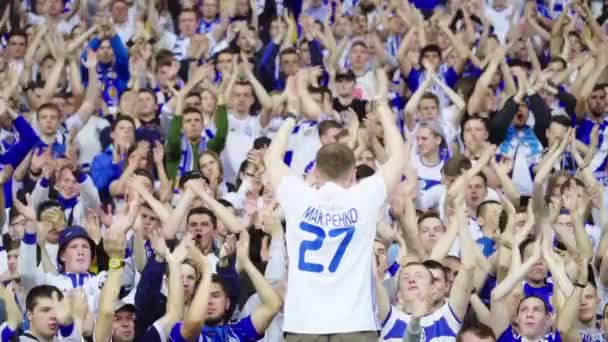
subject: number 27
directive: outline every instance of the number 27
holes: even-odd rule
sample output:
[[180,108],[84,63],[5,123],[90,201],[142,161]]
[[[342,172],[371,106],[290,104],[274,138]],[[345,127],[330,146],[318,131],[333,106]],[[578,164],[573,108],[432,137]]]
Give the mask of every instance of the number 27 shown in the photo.
[[[326,237],[325,231],[320,227],[304,222],[300,222],[300,229],[309,233],[316,235],[316,239],[304,241],[300,244],[298,268],[303,271],[318,273],[323,272],[325,266],[315,263],[309,263],[305,261],[305,255],[307,251],[313,251],[320,250],[323,246],[324,241]],[[347,248],[352,239],[354,232],[354,227],[346,227],[329,230],[328,235],[329,238],[334,238],[343,235],[344,236],[329,264],[329,270],[332,274],[336,271]]]

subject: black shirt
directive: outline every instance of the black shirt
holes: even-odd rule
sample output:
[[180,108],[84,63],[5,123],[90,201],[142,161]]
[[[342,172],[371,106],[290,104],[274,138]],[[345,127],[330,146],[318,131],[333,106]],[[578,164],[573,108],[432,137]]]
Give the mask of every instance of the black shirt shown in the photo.
[[353,99],[349,105],[345,105],[341,104],[338,98],[333,98],[333,109],[339,113],[346,111],[350,108],[355,112],[360,122],[366,117],[367,113],[366,109],[368,102],[367,100]]

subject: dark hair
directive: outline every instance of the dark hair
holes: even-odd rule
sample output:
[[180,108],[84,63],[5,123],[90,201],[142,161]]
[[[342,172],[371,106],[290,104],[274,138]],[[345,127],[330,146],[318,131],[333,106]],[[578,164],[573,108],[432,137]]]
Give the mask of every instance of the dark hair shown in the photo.
[[442,53],[441,49],[438,45],[434,44],[428,44],[421,49],[419,56],[419,64],[423,69],[422,64],[423,66],[422,62],[426,54],[430,52],[433,52],[438,54],[440,59],[442,58]]
[[63,299],[63,295],[61,291],[57,287],[50,285],[41,285],[31,288],[26,297],[26,311],[33,311],[36,305],[37,305],[38,299],[43,298],[47,298],[52,299],[54,293],[56,293],[59,300]]
[[442,167],[442,171],[445,176],[452,177],[456,177],[462,174],[463,170],[468,170],[472,167],[472,163],[465,155],[457,154],[451,158],[446,161]]
[[136,124],[135,126],[135,122],[132,117],[126,115],[122,115],[120,114],[118,115],[117,115],[115,120],[112,122],[111,129],[113,131],[120,121],[128,121],[132,126],[135,131]]
[[491,339],[496,342],[496,337],[492,329],[482,323],[476,322],[476,323],[463,328],[459,332],[456,337],[456,342],[464,342],[464,334],[469,333],[481,339]]
[[229,48],[225,48],[216,53],[213,57],[213,62],[216,66],[220,55],[225,54],[229,54],[233,57],[234,56],[234,52],[233,50]]
[[443,226],[443,221],[442,221],[440,216],[437,212],[433,211],[429,211],[419,216],[417,223],[419,225],[425,220],[431,218],[435,218],[439,220],[442,224]]
[[142,168],[139,168],[134,171],[134,173],[135,175],[142,176],[148,179],[151,183],[152,184],[154,184],[154,178],[152,174],[147,170]]
[[63,208],[61,204],[56,200],[49,199],[41,202],[36,209],[36,217],[37,221],[41,221],[41,215],[46,211],[52,208],[60,208],[63,212]]
[[356,40],[351,44],[351,48],[349,49],[355,48],[353,47],[359,46],[364,47],[366,50],[368,47],[368,46],[364,41],[360,40]]
[[375,174],[375,170],[367,165],[363,164],[356,166],[356,180],[359,181],[363,179],[371,176]]
[[283,49],[279,54],[279,61],[281,60],[283,56],[288,55],[290,54],[295,55],[299,57],[298,51],[294,48],[292,47],[288,47],[290,48]]
[[488,183],[487,176],[482,172],[480,172],[476,174],[472,177],[479,177],[483,179],[481,180],[483,180],[486,187],[487,187]]
[[229,208],[235,208],[233,204],[227,200],[222,198],[221,198],[217,200],[218,202],[219,203],[223,205],[224,207]]
[[181,176],[179,180],[179,189],[183,189],[187,181],[197,179],[204,179],[209,185],[209,180],[200,173],[201,172],[195,171],[188,171]]
[[556,115],[551,117],[550,124],[553,123],[555,123],[565,127],[570,127],[572,126],[572,122],[570,118],[564,115]]
[[[503,205],[498,201],[494,200],[486,200],[486,201],[481,202],[477,209],[476,213],[476,217],[485,217],[487,210],[487,206],[491,204],[495,204],[501,206]],[[502,233],[506,227],[507,219],[508,219],[507,214],[504,210],[501,210],[499,217],[498,226],[500,232]]]
[[189,210],[186,219],[186,223],[190,222],[190,217],[194,215],[205,215],[209,216],[211,221],[212,227],[214,229],[216,229],[217,225],[217,218],[214,213],[210,209],[203,207],[196,207]]
[[532,237],[529,236],[520,244],[519,249],[519,250],[522,260],[524,259],[524,252],[527,246],[534,243],[535,241],[536,240]]
[[531,298],[535,298],[541,301],[542,302],[545,309],[545,313],[548,314],[550,313],[550,309],[549,305],[545,299],[537,295],[528,295],[521,299],[517,306],[516,312],[519,312],[520,307],[522,303],[526,300]]
[[477,120],[481,121],[485,128],[487,132],[490,132],[488,119],[485,118],[475,114],[467,116],[463,119],[461,126],[461,138],[463,138],[463,136],[465,129],[465,127],[469,121]]
[[326,134],[329,130],[333,128],[338,129],[342,129],[342,125],[338,122],[334,120],[323,120],[325,121],[321,121],[317,127],[319,136],[322,136]]
[[433,100],[438,107],[440,105],[439,100],[439,98],[434,94],[430,92],[425,92],[421,97],[419,103],[419,105],[421,101],[426,99]]
[[422,262],[422,263],[427,269],[431,270],[436,269],[434,270],[439,270],[443,273],[444,281],[447,281],[447,274],[446,269],[442,264],[435,260],[429,259]]
[[156,94],[154,90],[150,88],[141,88],[140,90],[139,88],[138,94],[145,93],[149,93],[147,94],[151,95],[154,100],[155,104],[157,101]]
[[182,116],[184,116],[188,114],[192,114],[194,113],[198,114],[201,118],[202,121],[203,115],[200,110],[194,107],[186,107],[182,112]]
[[14,29],[9,32],[7,38],[7,42],[10,41],[11,38],[16,36],[20,36],[24,38],[26,40],[26,44],[27,44],[28,38],[27,34],[25,30],[18,29]]
[[559,56],[555,56],[550,59],[549,63],[561,63],[564,69],[567,67],[567,61],[563,58]]

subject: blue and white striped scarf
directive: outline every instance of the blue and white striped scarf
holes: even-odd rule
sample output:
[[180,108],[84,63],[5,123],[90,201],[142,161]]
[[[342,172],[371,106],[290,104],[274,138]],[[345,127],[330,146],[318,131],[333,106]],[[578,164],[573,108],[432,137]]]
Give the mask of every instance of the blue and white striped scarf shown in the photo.
[[[181,156],[179,165],[178,170],[178,176],[180,177],[184,174],[190,171],[193,171],[193,165],[194,165],[192,157],[193,153],[192,146],[186,137],[182,135],[181,142]],[[208,141],[207,137],[204,133],[199,143],[198,150],[199,154],[206,150]]]
[[512,124],[508,129],[504,140],[498,149],[498,153],[504,156],[508,156],[514,159],[516,153],[519,148],[525,147],[527,150],[525,155],[528,165],[533,165],[538,162],[542,154],[543,147],[531,127],[525,126],[523,129],[517,130]]

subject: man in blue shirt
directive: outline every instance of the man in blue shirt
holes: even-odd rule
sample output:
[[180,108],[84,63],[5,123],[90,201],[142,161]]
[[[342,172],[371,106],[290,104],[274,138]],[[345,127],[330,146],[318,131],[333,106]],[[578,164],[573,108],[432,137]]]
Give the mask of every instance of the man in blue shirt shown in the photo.
[[[112,24],[103,23],[99,29],[100,34],[89,42],[88,48],[96,52],[98,61],[97,71],[101,85],[102,98],[108,107],[111,114],[115,114],[118,109],[120,95],[126,90],[128,82],[130,78],[129,65],[129,58],[128,51],[124,43],[116,33]],[[88,73],[84,64],[81,68],[81,72],[84,83],[88,83]],[[86,50],[82,55],[82,59],[86,61]]]
[[135,129],[135,124],[132,118],[128,116],[118,116],[112,125],[112,131],[111,136],[112,140],[112,144],[104,151],[95,156],[91,165],[91,177],[96,187],[100,193],[107,195],[111,182],[119,178],[125,167],[125,159],[129,150],[134,145]]

